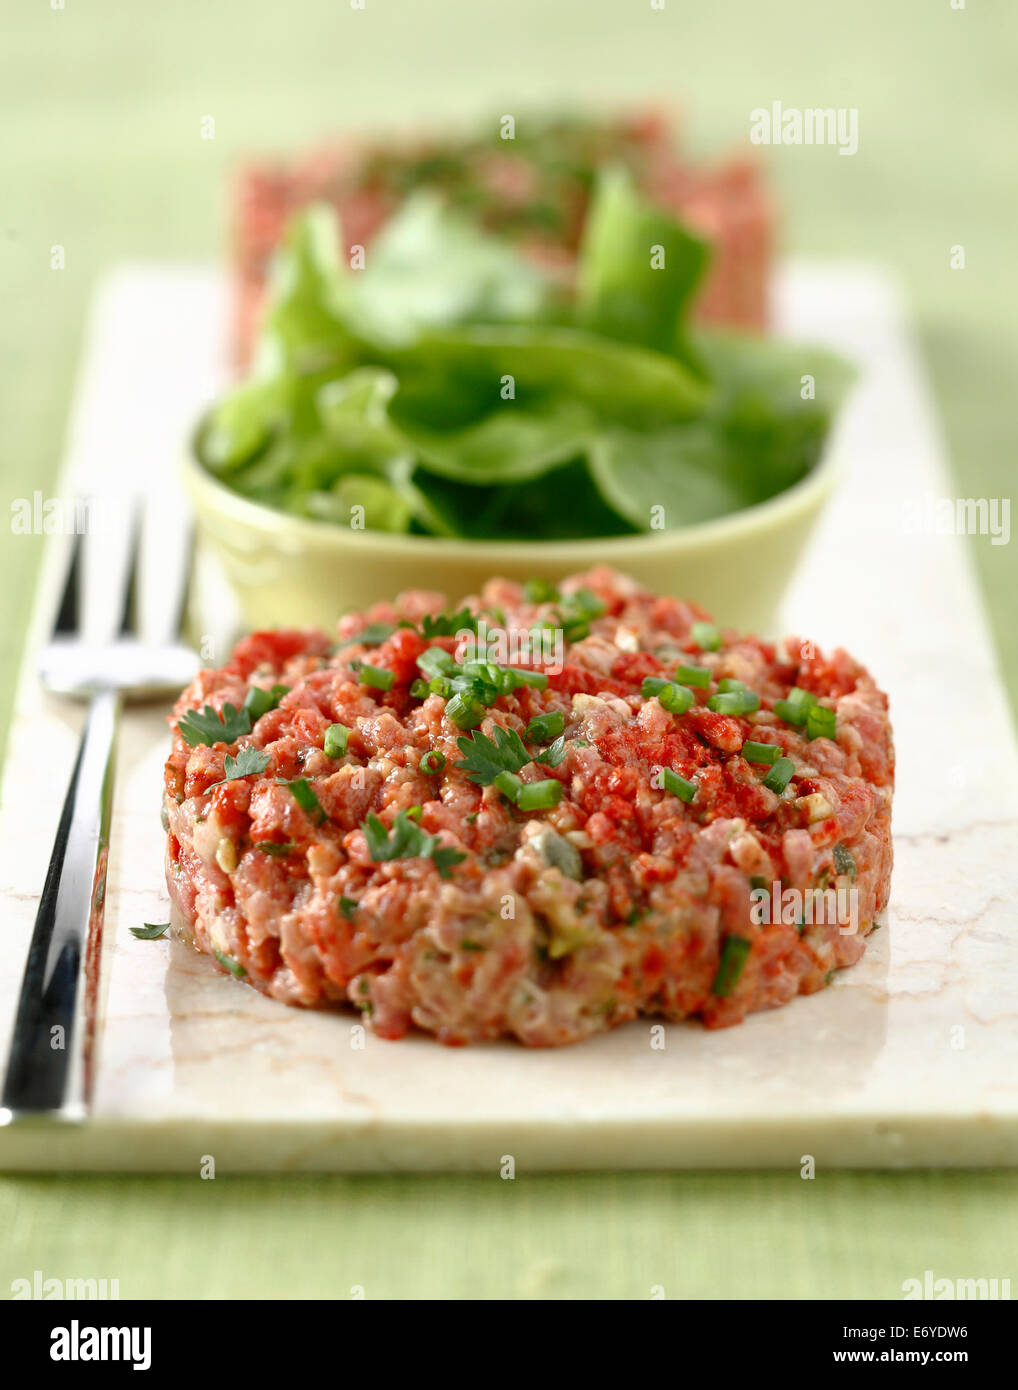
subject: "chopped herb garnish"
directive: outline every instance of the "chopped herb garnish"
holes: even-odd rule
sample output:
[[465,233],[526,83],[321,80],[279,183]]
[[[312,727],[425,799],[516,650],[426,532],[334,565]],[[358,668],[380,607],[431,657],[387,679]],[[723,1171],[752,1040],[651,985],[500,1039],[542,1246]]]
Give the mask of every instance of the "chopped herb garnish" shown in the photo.
[[846,874],[854,881],[857,876],[857,866],[854,857],[843,843],[839,842],[833,846],[833,857],[835,870],[838,875]]
[[454,636],[463,629],[476,634],[478,623],[478,619],[467,607],[454,611],[448,611],[435,615],[425,615],[422,620],[421,634],[425,640],[440,636]]
[[430,678],[443,675],[448,675],[457,670],[457,664],[451,654],[440,647],[429,647],[417,657],[417,666]]
[[149,940],[159,939],[169,930],[170,922],[162,924],[152,924],[146,923],[141,927],[132,927],[129,929],[132,935],[138,939]]
[[354,913],[358,906],[357,901],[342,894],[339,898],[339,910],[347,921],[352,921]]
[[243,703],[242,710],[248,714],[252,725],[264,714],[277,707],[282,697],[289,692],[290,687],[282,684],[276,684],[267,689],[254,686],[250,687]]
[[759,709],[761,703],[759,695],[749,690],[735,690],[716,694],[708,700],[707,707],[712,711],[727,715],[739,715],[753,712]]
[[707,622],[699,621],[694,623],[691,629],[690,637],[694,644],[702,650],[715,651],[720,649],[722,642],[720,631],[715,625]]
[[692,690],[684,686],[668,683],[657,695],[658,702],[669,712],[676,715],[680,715],[688,711],[694,703],[695,697]]
[[522,668],[507,667],[501,668],[495,667],[503,679],[508,678],[508,690],[504,693],[509,693],[520,685],[543,690],[548,687],[548,676],[543,672],[534,671]]
[[185,742],[192,747],[204,744],[211,746],[218,742],[231,744],[251,730],[251,718],[246,710],[239,711],[230,703],[224,703],[221,716],[210,705],[205,705],[202,711],[194,710],[186,712],[179,722],[177,728]]
[[464,691],[458,691],[448,699],[445,710],[445,714],[453,724],[460,728],[469,729],[474,728],[481,723],[484,717],[484,705],[473,695]]
[[518,800],[519,794],[524,786],[522,779],[514,773],[509,771],[502,771],[494,779],[492,785],[515,804]]
[[346,754],[350,729],[341,723],[337,723],[330,726],[326,731],[324,741],[324,753],[331,758],[340,758]]
[[495,725],[493,739],[475,730],[470,737],[457,738],[457,745],[463,756],[464,762],[453,764],[457,769],[467,773],[469,780],[478,785],[492,785],[499,774],[506,771],[517,774],[531,759],[531,755],[517,732]]
[[792,689],[786,699],[777,700],[774,705],[774,712],[787,723],[800,727],[806,723],[809,709],[816,704],[816,697],[809,692],[796,687]]
[[249,746],[241,749],[236,758],[227,753],[224,760],[224,777],[205,789],[210,792],[214,787],[251,775],[263,772],[269,764],[269,754]]
[[553,768],[558,766],[563,760],[567,751],[565,735],[558,738],[543,752],[535,756],[534,762]]
[[687,779],[666,766],[662,771],[662,779],[664,790],[674,795],[686,803],[692,802],[696,794],[698,784]]
[[261,842],[253,842],[253,848],[267,854],[279,857],[286,857],[295,847],[294,842],[259,841]]
[[376,622],[370,624],[359,633],[339,643],[336,650],[340,650],[350,645],[378,646],[388,639],[396,630],[395,625],[382,622]]
[[645,677],[641,683],[641,694],[643,698],[648,699],[655,697],[663,690],[667,688],[671,683],[666,678],[656,677]]
[[527,727],[525,735],[527,741],[533,743],[549,742],[557,738],[563,733],[565,725],[565,714],[560,711],[553,711],[532,717]]
[[807,737],[811,740],[819,737],[834,738],[836,731],[836,712],[818,704],[809,708],[806,721],[806,729]]
[[557,601],[560,596],[558,589],[548,581],[536,578],[531,578],[526,581],[523,588],[524,597],[529,603],[540,604]]
[[359,681],[361,685],[371,688],[387,691],[391,689],[395,682],[396,677],[394,672],[365,663],[359,669]]
[[742,755],[747,761],[760,764],[774,765],[781,755],[780,746],[747,740],[741,749]]
[[784,791],[795,771],[795,765],[792,759],[785,757],[779,757],[769,772],[763,779],[763,785],[779,794]]
[[425,700],[431,693],[429,682],[417,677],[411,684],[409,693],[414,698]]
[[468,951],[483,951],[487,948],[480,943],[468,938],[463,938],[460,942],[461,949]]
[[563,793],[562,784],[555,779],[548,779],[523,785],[516,798],[516,805],[522,810],[539,810],[550,809],[559,804]]
[[691,687],[705,688],[709,686],[712,676],[711,669],[694,665],[681,664],[676,669],[675,678],[681,684]]
[[718,692],[725,693],[735,691],[743,691],[748,688],[745,683],[739,680],[731,678],[722,678],[718,683]]
[[439,773],[446,767],[446,759],[444,754],[437,750],[430,750],[422,756],[419,766],[421,770],[430,775]]
[[741,975],[751,947],[751,941],[738,936],[729,935],[725,940],[722,950],[720,964],[712,985],[712,994],[721,997],[728,997],[733,991]]
[[375,814],[369,814],[360,827],[365,837],[373,862],[385,862],[405,858],[432,858],[441,877],[448,878],[452,867],[466,858],[464,854],[441,845],[436,835],[425,833],[403,810],[396,812],[393,828],[389,832]]
[[319,824],[327,818],[326,814],[309,782],[304,778],[299,778],[289,781],[284,778],[276,778],[277,785],[288,786],[299,806]]
[[247,972],[241,963],[232,957],[216,949],[215,957],[220,964],[233,975],[238,978],[246,976]]

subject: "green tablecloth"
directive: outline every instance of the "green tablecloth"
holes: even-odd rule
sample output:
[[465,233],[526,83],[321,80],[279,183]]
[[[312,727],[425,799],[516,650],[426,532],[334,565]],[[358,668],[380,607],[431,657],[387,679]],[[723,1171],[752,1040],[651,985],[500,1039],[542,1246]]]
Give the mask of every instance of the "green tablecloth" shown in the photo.
[[[1016,34],[1000,1],[855,0],[690,3],[642,0],[412,0],[366,0],[362,11],[335,0],[258,7],[237,0],[140,7],[125,0],[64,0],[64,9],[38,1],[7,20],[0,88],[6,138],[1,148],[3,302],[0,355],[4,393],[2,470],[9,499],[53,485],[87,299],[99,272],[123,258],[211,258],[222,246],[224,175],[244,154],[307,144],[330,130],[381,123],[412,128],[542,105],[667,103],[687,109],[689,142],[703,150],[745,142],[751,109],[771,104],[858,108],[859,153],[846,159],[827,147],[781,147],[769,151],[790,250],[883,261],[904,281],[945,422],[960,496],[1003,497],[1012,491],[1018,343],[1014,168]],[[359,1284],[369,1296],[648,1296],[656,1284],[669,1296],[894,1297],[913,1274],[1015,1277],[1018,1174],[822,1174],[812,1182],[787,1173],[494,1178],[0,1179],[1,1287],[40,1268],[46,1276],[117,1277],[125,1296],[345,1296]],[[8,535],[0,548],[0,722],[5,726],[42,542]],[[1018,587],[1016,548],[971,541],[1012,695],[1018,691],[1018,633],[1008,604]],[[54,245],[65,247],[65,269],[49,268]],[[966,269],[950,268],[954,246],[964,246]],[[202,118],[212,115],[216,138],[202,139]]]

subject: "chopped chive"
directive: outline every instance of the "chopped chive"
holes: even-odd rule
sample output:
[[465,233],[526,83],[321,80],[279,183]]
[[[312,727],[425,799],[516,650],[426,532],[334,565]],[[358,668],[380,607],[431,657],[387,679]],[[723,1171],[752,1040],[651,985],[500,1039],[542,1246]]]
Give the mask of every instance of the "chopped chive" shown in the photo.
[[279,857],[287,856],[294,847],[293,842],[284,842],[262,841],[260,842],[253,842],[253,848],[262,852]]
[[741,975],[751,947],[751,942],[745,938],[731,935],[725,938],[718,969],[712,985],[712,994],[721,997],[728,997],[734,989]]
[[280,684],[276,684],[268,689],[252,686],[248,691],[243,703],[242,708],[250,717],[252,725],[264,714],[277,707],[282,696],[289,692],[290,687]]
[[516,797],[516,804],[522,810],[539,810],[550,809],[558,805],[562,797],[562,784],[555,779],[546,779],[541,781],[524,784]]
[[506,770],[496,774],[492,784],[513,803],[517,803],[520,793],[524,786],[522,779],[512,772]]
[[714,651],[719,650],[722,644],[721,634],[715,625],[707,622],[699,621],[693,624],[690,635],[693,642],[703,650]]
[[857,867],[854,857],[843,843],[839,842],[833,846],[833,855],[835,870],[838,875],[846,874],[854,881],[857,876]]
[[806,721],[806,727],[807,737],[811,740],[819,737],[834,738],[836,731],[836,712],[818,704],[809,708]]
[[743,757],[750,762],[770,765],[776,763],[781,753],[780,746],[748,740],[743,745],[741,752]]
[[420,804],[416,804],[407,809],[405,814],[407,819],[419,824],[422,818],[423,808]]
[[430,677],[447,675],[456,670],[456,662],[450,654],[440,647],[428,647],[417,659],[417,664],[420,670]]
[[641,684],[641,695],[645,698],[649,699],[659,695],[661,691],[671,684],[666,678],[652,677],[645,677]]
[[414,698],[425,700],[431,692],[429,682],[421,678],[417,678],[410,684],[410,695]]
[[662,771],[662,778],[664,790],[677,797],[684,802],[689,803],[693,801],[697,791],[697,784],[687,779],[666,766]]
[[542,690],[548,687],[548,677],[546,673],[522,668],[507,667],[502,669],[502,674],[511,677],[513,687],[524,686]]
[[523,589],[524,596],[528,602],[538,604],[557,601],[560,597],[558,589],[548,581],[532,577],[525,582]]
[[722,678],[718,683],[718,691],[722,693],[744,690],[748,689],[744,682],[731,678]]
[[441,772],[446,767],[446,759],[444,754],[437,750],[430,750],[422,756],[419,765],[422,771],[430,775]]
[[693,691],[684,686],[669,683],[658,693],[657,698],[662,707],[673,714],[679,715],[688,711],[696,700]]
[[395,673],[385,669],[375,667],[366,663],[361,666],[359,673],[359,680],[361,685],[386,691],[390,690],[395,682]]
[[796,687],[791,690],[787,698],[776,701],[774,705],[774,712],[785,721],[799,728],[806,723],[808,710],[817,703],[816,698],[809,692]]
[[565,714],[560,711],[552,711],[540,715],[534,716],[530,721],[525,732],[525,737],[528,742],[535,743],[549,742],[558,738],[563,733],[565,725]]
[[356,911],[358,905],[357,901],[342,894],[339,898],[339,907],[342,914],[347,921],[352,921],[354,912]]
[[439,695],[444,698],[449,699],[454,692],[454,687],[450,679],[444,676],[437,676],[428,681],[428,688],[430,693]]
[[753,712],[760,708],[760,697],[754,692],[747,690],[733,690],[714,695],[707,701],[707,707],[712,711],[728,715],[738,715]]
[[348,727],[339,722],[330,726],[326,732],[324,742],[324,753],[331,758],[340,758],[346,753],[348,738],[350,731]]
[[240,962],[220,951],[216,949],[215,957],[220,964],[237,978],[242,978],[247,974],[246,970]]
[[795,771],[795,765],[792,759],[785,757],[779,757],[769,772],[763,779],[763,785],[779,794],[784,791]]
[[712,676],[711,669],[694,665],[680,664],[676,670],[675,677],[678,682],[690,687],[705,688],[709,686]]
[[299,806],[310,816],[316,819],[319,824],[326,819],[326,814],[309,782],[304,778],[299,778],[289,781],[284,778],[276,778],[277,785],[288,786]]
[[480,724],[484,718],[484,706],[471,694],[464,692],[457,692],[448,699],[445,710],[446,717],[459,728],[468,729],[473,728]]

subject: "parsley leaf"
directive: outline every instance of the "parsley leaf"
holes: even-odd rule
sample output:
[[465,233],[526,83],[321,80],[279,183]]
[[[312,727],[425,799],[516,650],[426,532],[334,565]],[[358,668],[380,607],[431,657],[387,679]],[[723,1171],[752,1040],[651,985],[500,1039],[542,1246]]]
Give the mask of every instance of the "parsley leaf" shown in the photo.
[[206,790],[210,791],[214,787],[250,775],[263,772],[270,762],[268,754],[253,747],[249,746],[241,749],[236,758],[227,753],[224,762],[225,777],[209,786]]
[[396,814],[391,831],[386,831],[385,825],[371,812],[360,827],[365,837],[373,862],[387,862],[404,858],[431,857],[441,877],[448,878],[452,867],[466,858],[465,854],[450,848],[441,846],[437,835],[425,833],[403,809]]
[[516,773],[533,759],[518,733],[496,726],[494,730],[494,740],[475,730],[471,736],[457,739],[457,744],[465,760],[452,766],[467,773],[469,780],[479,785],[491,785],[501,772]]
[[185,742],[192,747],[204,744],[211,746],[218,742],[232,743],[251,731],[250,715],[244,710],[239,711],[230,703],[224,703],[221,717],[210,705],[205,705],[202,711],[195,710],[187,711],[178,723],[177,728]]
[[169,930],[170,922],[163,924],[152,924],[146,923],[141,927],[132,927],[129,929],[132,935],[138,939],[149,940],[159,939]]

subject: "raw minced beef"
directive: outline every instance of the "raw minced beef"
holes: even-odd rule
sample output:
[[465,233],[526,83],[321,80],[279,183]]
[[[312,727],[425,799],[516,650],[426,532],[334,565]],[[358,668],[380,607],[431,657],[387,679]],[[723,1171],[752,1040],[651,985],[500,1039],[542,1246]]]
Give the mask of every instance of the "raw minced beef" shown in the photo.
[[[202,672],[178,701],[165,779],[169,892],[199,948],[273,998],[304,1007],[356,1005],[377,1034],[395,1039],[415,1025],[451,1045],[509,1036],[534,1047],[572,1042],[643,1015],[723,1026],[823,987],[835,970],[855,963],[889,892],[893,750],[885,696],[858,662],[839,649],[826,657],[796,638],[779,645],[726,631],[702,647],[705,616],[695,605],[651,594],[611,570],[599,569],[562,583],[560,596],[530,602],[518,584],[494,579],[465,606],[512,633],[559,622],[570,595],[583,594],[588,618],[570,626],[561,667],[548,666],[546,688],[521,684],[485,707],[478,734],[514,730],[534,758],[549,746],[527,736],[534,716],[558,711],[564,719],[560,758],[517,766],[523,784],[555,779],[562,787],[557,805],[524,812],[499,788],[471,781],[459,741],[473,736],[449,719],[444,694],[424,692],[417,658],[430,646],[458,656],[456,636],[424,637],[422,619],[447,608],[443,595],[415,591],[340,622],[338,642],[318,631],[264,631],[243,639],[223,669]],[[190,710],[241,708],[252,687],[272,691],[280,701],[231,742],[186,743],[176,725]],[[688,710],[675,714],[652,692],[654,679],[673,681],[679,663],[707,670]],[[746,742],[773,746],[792,766],[783,791],[764,785],[774,767],[745,757]],[[760,707],[738,715],[710,709],[722,680],[758,694]],[[851,929],[844,915],[801,910],[814,888],[853,902]],[[796,723],[773,708],[795,691],[829,723]],[[364,684],[364,665],[392,674],[390,689]],[[260,770],[225,780],[244,748]],[[324,741],[336,723],[349,730],[344,751]]]

